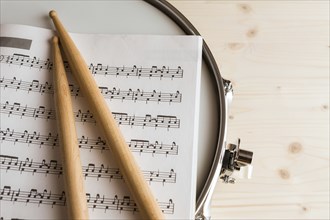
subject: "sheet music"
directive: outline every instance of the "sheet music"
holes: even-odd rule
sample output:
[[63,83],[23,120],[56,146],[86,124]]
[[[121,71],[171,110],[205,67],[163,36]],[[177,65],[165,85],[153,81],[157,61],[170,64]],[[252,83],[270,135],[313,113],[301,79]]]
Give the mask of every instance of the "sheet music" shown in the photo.
[[[194,219],[197,163],[198,112],[200,85],[202,39],[195,36],[152,36],[71,34],[85,59],[92,75],[96,80],[100,90],[114,115],[116,121],[137,161],[159,204],[167,219]],[[1,71],[0,81],[1,99],[1,126],[0,137],[1,141],[0,162],[1,173],[0,202],[1,218],[6,219],[16,218],[23,219],[63,219],[67,216],[62,163],[59,148],[58,132],[56,126],[56,117],[53,100],[52,62],[50,40],[53,35],[52,31],[34,27],[15,25],[1,25],[1,37],[6,37],[7,46],[2,44],[0,55]],[[65,68],[68,74],[81,158],[86,191],[86,198],[91,219],[139,219],[139,211],[111,154],[111,146],[108,146],[91,111],[86,103],[78,85],[71,76],[69,64],[65,61]],[[29,44],[23,47],[15,43],[15,37],[21,44],[26,39]]]

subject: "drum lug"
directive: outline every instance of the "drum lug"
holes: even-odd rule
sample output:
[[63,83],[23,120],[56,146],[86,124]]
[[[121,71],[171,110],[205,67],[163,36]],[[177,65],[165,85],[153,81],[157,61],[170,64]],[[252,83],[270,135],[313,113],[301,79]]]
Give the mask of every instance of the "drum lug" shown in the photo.
[[233,87],[231,81],[230,81],[226,79],[222,78],[224,89],[224,90],[226,101],[227,108],[228,108],[232,101],[233,97]]
[[236,144],[228,144],[228,146],[225,152],[224,156],[220,175],[220,179],[222,179],[224,183],[235,183],[236,181],[235,177],[248,179],[251,178],[252,172],[252,164],[251,166],[253,156],[253,152],[241,149],[240,148],[240,139],[238,139],[238,143]]
[[222,77],[224,89],[225,91],[225,95],[227,95],[227,93],[233,93],[233,87],[231,81],[223,78]]

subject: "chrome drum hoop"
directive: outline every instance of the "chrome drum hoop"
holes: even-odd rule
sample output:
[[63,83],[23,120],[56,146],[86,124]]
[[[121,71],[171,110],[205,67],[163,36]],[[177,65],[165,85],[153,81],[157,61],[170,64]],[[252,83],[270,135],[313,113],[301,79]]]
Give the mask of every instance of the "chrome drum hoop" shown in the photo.
[[[216,182],[220,174],[223,158],[225,147],[225,141],[227,125],[227,106],[225,94],[225,90],[220,72],[215,60],[209,48],[203,39],[203,49],[202,53],[203,59],[212,76],[214,80],[212,81],[217,89],[217,94],[218,98],[216,106],[218,107],[218,112],[220,113],[217,124],[218,136],[217,142],[217,146],[213,160],[212,166],[206,182],[202,191],[197,200],[196,207],[195,217],[198,219],[209,217],[205,212],[205,205],[209,205],[207,201],[210,197],[210,193],[212,193]],[[144,0],[155,7],[161,11],[170,18],[188,35],[196,35],[200,36],[200,34],[197,30],[184,15],[180,12],[173,6],[165,0]]]

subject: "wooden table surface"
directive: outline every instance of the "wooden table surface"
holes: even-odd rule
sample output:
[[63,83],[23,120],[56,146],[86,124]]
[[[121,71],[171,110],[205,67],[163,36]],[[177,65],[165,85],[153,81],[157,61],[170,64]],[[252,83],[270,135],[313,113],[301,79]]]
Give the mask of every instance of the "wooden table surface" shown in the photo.
[[228,139],[233,142],[239,136],[242,140],[242,147],[254,151],[254,171],[252,180],[239,180],[235,185],[228,185],[218,182],[212,202],[213,219],[329,219],[329,24],[329,1],[219,1],[172,0],[171,3],[175,6],[195,25],[210,47],[217,61],[223,77],[232,80],[234,87],[234,98],[229,117]]

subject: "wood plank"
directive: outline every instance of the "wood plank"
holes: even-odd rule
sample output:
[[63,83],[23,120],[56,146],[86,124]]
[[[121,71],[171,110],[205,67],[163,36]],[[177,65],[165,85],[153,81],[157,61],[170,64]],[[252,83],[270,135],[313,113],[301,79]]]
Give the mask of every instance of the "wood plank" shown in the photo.
[[234,98],[230,111],[228,140],[233,141],[238,137],[242,138],[242,147],[254,151],[254,172],[252,180],[240,180],[234,185],[226,185],[219,181],[212,202],[213,219],[278,219],[282,218],[293,219],[329,219],[329,51],[329,1],[181,1],[173,0],[169,1],[180,10],[195,26],[200,32],[210,47],[219,65],[223,77],[230,79],[234,85]]

